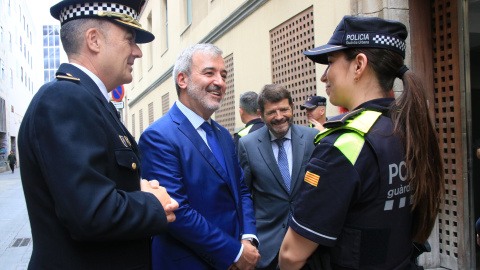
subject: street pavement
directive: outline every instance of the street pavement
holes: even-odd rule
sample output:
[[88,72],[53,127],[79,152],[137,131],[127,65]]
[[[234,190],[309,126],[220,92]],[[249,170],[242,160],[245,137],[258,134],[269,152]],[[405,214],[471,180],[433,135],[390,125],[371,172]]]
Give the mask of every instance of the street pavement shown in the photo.
[[0,269],[5,270],[20,270],[27,269],[28,264],[32,250],[31,233],[29,221],[20,176],[20,171],[17,167],[13,175],[9,170],[0,174]]

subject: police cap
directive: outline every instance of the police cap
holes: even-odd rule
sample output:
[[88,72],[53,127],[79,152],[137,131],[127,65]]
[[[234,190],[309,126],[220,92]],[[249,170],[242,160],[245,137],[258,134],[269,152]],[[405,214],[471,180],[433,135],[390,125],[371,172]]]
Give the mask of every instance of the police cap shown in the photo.
[[76,19],[87,18],[99,18],[106,19],[110,21],[135,30],[136,34],[136,43],[147,43],[153,41],[155,37],[152,33],[142,28],[137,19],[145,0],[112,0],[108,1],[96,0],[63,0],[50,8],[51,15],[56,19],[60,21],[61,25]]
[[309,96],[306,101],[305,104],[300,106],[300,109],[303,110],[306,108],[307,109],[314,109],[318,106],[326,106],[326,98],[322,96]]
[[408,33],[404,24],[397,21],[387,20],[376,17],[356,17],[348,15],[344,17],[336,28],[331,38],[326,45],[314,48],[303,52],[308,58],[315,62],[328,65],[327,54],[334,51],[357,47],[370,48],[378,48],[391,50],[399,54],[405,59],[406,40]]

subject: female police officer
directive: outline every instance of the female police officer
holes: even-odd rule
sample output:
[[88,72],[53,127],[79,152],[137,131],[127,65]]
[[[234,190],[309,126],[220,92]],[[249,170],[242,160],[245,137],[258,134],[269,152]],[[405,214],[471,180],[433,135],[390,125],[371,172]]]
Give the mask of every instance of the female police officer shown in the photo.
[[[299,269],[319,246],[324,247],[329,251],[332,269],[412,269],[412,242],[425,243],[435,222],[443,187],[442,162],[434,130],[429,118],[426,98],[418,78],[404,66],[406,29],[402,23],[375,18],[363,18],[344,16],[327,45],[304,52],[311,60],[328,66],[321,79],[326,85],[326,91],[332,104],[348,108],[350,112],[332,118],[324,125],[326,129],[316,136],[316,146],[306,170],[305,180],[302,184],[298,202],[280,251],[280,269]],[[396,77],[403,80],[404,90],[397,100],[388,97]]]

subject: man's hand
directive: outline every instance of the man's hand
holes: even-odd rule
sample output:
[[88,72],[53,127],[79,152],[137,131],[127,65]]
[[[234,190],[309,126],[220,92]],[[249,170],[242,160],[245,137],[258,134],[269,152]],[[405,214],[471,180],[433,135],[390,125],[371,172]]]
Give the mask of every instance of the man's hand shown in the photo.
[[325,129],[322,124],[320,124],[317,120],[313,119],[312,119],[308,121],[310,122],[310,123],[314,125],[315,125],[314,128],[320,131],[323,131]]
[[246,240],[242,240],[241,242],[243,245],[243,251],[238,261],[230,266],[229,270],[254,270],[257,263],[260,259],[260,255],[257,249],[250,241]]
[[176,217],[173,211],[179,208],[179,203],[169,196],[165,188],[160,186],[158,181],[156,180],[149,181],[145,180],[141,180],[141,191],[151,193],[156,196],[158,200],[159,200],[163,207],[167,217],[167,221],[170,223],[175,221]]

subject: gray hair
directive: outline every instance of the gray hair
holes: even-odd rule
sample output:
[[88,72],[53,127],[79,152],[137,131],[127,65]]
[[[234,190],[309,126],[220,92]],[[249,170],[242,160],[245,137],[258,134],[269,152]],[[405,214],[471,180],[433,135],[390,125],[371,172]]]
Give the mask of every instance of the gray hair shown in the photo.
[[212,44],[204,43],[199,43],[201,44],[196,44],[187,48],[180,53],[175,63],[172,74],[175,84],[178,96],[180,96],[180,88],[177,82],[177,75],[180,73],[184,73],[190,76],[192,63],[193,55],[198,52],[206,54],[213,56],[221,56],[224,52],[216,46]]
[[106,28],[108,21],[101,19],[84,18],[70,21],[61,26],[60,35],[63,47],[67,55],[70,57],[71,55],[79,53],[85,37],[86,31],[91,28],[95,28],[99,30],[103,35],[107,35],[108,32]]
[[257,93],[252,91],[248,91],[240,95],[239,107],[243,109],[243,111],[249,115],[256,115],[259,107],[258,105],[257,98],[258,100],[258,95]]

